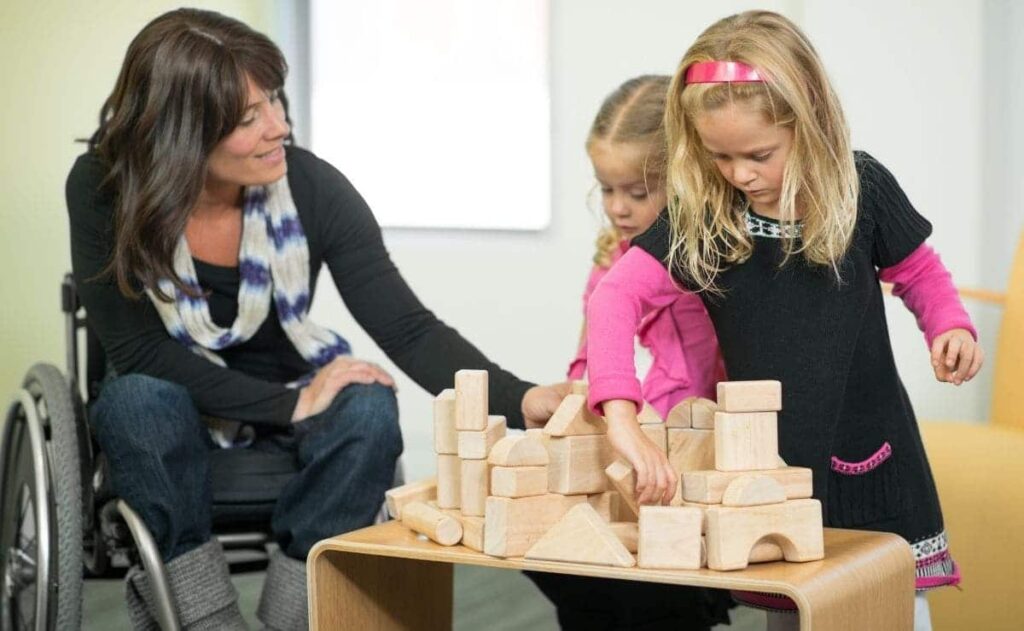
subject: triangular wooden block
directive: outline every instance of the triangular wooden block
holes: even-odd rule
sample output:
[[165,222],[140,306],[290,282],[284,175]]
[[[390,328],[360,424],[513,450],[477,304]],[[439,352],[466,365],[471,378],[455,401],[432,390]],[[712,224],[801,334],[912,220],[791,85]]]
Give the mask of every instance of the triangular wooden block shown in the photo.
[[636,561],[608,524],[600,516],[589,503],[582,503],[575,506],[536,543],[525,553],[525,558],[532,559],[582,563],[623,567],[634,567]]
[[662,420],[657,411],[650,404],[645,402],[637,416],[639,424],[661,424]]
[[582,395],[571,394],[566,396],[544,428],[544,432],[549,435],[562,437],[567,436],[603,434],[607,433],[607,425],[604,419],[593,414],[587,409],[586,398]]

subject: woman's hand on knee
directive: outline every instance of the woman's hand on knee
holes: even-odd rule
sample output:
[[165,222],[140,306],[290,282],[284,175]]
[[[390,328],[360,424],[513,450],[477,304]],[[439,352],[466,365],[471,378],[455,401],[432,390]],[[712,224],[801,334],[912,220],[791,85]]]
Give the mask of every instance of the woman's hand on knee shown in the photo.
[[319,413],[326,409],[340,391],[350,384],[370,384],[377,383],[394,388],[394,380],[389,373],[374,363],[345,356],[340,356],[319,370],[311,383],[300,390],[299,398],[291,420],[295,422]]

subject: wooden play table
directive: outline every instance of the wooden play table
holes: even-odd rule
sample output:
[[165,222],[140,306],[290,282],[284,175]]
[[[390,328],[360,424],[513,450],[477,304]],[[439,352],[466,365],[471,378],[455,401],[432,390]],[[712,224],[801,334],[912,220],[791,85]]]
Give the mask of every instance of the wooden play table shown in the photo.
[[843,631],[847,630],[900,631],[912,629],[915,565],[909,545],[901,538],[893,534],[826,528],[824,532],[825,560],[803,563],[766,563],[731,572],[703,570],[654,570],[490,557],[462,546],[445,547],[420,538],[399,523],[392,521],[321,541],[310,551],[308,566],[311,629],[324,631],[350,629],[361,631],[418,630],[450,630],[452,623],[453,565],[462,564],[502,568],[784,594],[792,599],[799,608],[801,630]]

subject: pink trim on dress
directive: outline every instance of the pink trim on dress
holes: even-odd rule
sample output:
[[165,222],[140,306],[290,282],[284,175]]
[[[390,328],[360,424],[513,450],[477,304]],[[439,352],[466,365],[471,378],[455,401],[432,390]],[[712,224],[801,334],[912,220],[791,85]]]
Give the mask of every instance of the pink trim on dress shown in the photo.
[[861,475],[867,473],[881,465],[884,462],[892,455],[892,449],[889,442],[885,442],[876,453],[861,462],[853,463],[842,460],[835,456],[831,457],[831,469],[836,472],[847,475]]

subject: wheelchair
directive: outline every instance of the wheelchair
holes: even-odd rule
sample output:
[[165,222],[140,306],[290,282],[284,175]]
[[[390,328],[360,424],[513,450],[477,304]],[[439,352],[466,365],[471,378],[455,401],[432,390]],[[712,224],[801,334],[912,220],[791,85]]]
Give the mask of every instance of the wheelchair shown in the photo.
[[[106,358],[79,302],[71,274],[66,274],[62,284],[62,308],[65,317],[66,373],[47,363],[32,366],[10,404],[0,431],[0,566],[4,575],[0,600],[0,629],[77,630],[81,624],[83,579],[89,577],[122,578],[131,565],[141,564],[147,574],[157,604],[156,620],[164,631],[180,628],[163,564],[152,536],[138,515],[111,491],[105,458],[90,433],[87,412],[89,401],[95,398],[106,371]],[[270,541],[270,520],[278,494],[298,470],[291,454],[266,453],[244,449],[216,449],[211,452],[213,534],[224,548],[232,572],[263,570],[269,559],[266,546]]]

